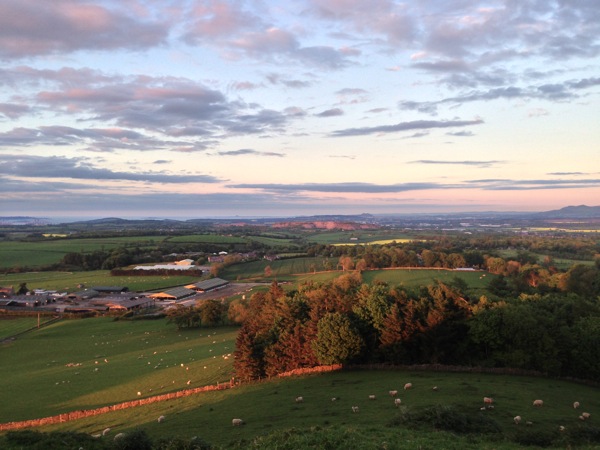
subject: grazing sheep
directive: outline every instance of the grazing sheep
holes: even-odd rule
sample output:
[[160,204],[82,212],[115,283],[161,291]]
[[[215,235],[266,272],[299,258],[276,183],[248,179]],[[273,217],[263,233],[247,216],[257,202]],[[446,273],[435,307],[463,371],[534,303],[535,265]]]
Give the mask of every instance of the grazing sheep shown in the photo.
[[533,401],[533,406],[538,407],[544,406],[543,405],[543,400],[538,399]]
[[111,428],[107,428],[103,430],[102,435],[102,436],[106,436],[109,432],[110,434]]
[[438,391],[438,387],[436,386],[435,386],[431,389],[434,391]]
[[232,425],[235,426],[240,426],[244,424],[244,422],[243,420],[238,418],[234,418],[233,420],[232,418]]
[[165,417],[166,416],[163,415],[159,416],[157,420],[159,422],[157,423],[161,423],[164,422],[165,418]]
[[115,435],[114,440],[115,441],[119,440],[125,437],[125,433],[117,433],[119,434]]
[[394,403],[396,407],[399,407],[400,406],[402,402],[400,398],[396,398],[395,400],[394,398]]
[[332,397],[331,400],[333,402],[337,400],[337,398],[336,397]]
[[352,406],[351,408],[353,413],[358,413],[359,411],[359,407],[357,406]]
[[575,409],[579,408],[580,404],[578,401],[575,401],[573,404],[573,408]]
[[559,431],[563,432],[565,431],[565,427],[561,425],[560,427],[559,425]]
[[369,395],[369,400],[375,400],[376,398],[376,396],[374,395]]
[[493,402],[493,398],[489,397],[484,397],[483,400],[484,404],[489,405],[491,405]]
[[522,419],[521,416],[517,415],[518,416],[515,416],[513,420],[516,425],[519,425]]
[[299,396],[295,398],[295,402],[298,403],[302,403],[303,401],[303,397],[301,396]]
[[586,420],[590,418],[591,414],[587,412],[584,412],[580,415],[582,416],[584,420]]
[[528,426],[532,426],[533,424],[533,422],[529,421],[527,421],[526,424]]
[[395,397],[398,393],[398,391],[396,390],[390,390],[389,393],[390,396]]
[[406,383],[404,386],[404,390],[407,390],[412,388],[412,386],[413,388],[412,383],[408,382],[410,383]]

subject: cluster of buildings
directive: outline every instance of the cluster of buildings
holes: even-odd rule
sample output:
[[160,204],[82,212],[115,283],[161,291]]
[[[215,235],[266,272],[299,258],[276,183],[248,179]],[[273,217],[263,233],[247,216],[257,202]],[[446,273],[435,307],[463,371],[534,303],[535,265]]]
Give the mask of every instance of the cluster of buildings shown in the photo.
[[157,301],[175,302],[205,292],[218,289],[228,285],[229,281],[217,277],[204,281],[153,293],[131,293],[126,286],[97,286],[70,293],[60,293],[56,291],[44,290],[39,289],[26,294],[17,294],[12,287],[0,287],[0,310],[12,311],[42,311],[66,313],[109,312],[117,311],[122,312],[151,309],[157,307]]

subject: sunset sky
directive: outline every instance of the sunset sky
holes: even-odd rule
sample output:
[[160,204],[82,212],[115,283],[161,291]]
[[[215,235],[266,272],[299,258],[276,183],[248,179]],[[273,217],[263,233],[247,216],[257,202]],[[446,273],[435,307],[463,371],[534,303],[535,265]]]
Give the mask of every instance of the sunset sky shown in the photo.
[[543,211],[571,205],[600,205],[600,8],[595,0],[424,0],[403,2],[384,0],[288,0],[284,1],[2,0],[0,7],[0,215],[103,217],[171,217],[280,216],[322,214],[500,211]]

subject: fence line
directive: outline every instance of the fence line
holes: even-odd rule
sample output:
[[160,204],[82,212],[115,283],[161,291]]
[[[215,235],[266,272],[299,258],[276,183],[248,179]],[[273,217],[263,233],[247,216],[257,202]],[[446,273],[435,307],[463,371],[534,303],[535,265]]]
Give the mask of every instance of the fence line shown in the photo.
[[[116,411],[189,396],[201,393],[216,391],[234,388],[237,385],[232,378],[230,382],[183,390],[116,404],[88,410],[80,410],[43,418],[4,423],[0,424],[0,431],[7,431],[60,423],[71,421]],[[277,375],[280,377],[288,377],[307,374],[328,372],[342,369],[342,364],[337,365],[321,366],[293,370]]]

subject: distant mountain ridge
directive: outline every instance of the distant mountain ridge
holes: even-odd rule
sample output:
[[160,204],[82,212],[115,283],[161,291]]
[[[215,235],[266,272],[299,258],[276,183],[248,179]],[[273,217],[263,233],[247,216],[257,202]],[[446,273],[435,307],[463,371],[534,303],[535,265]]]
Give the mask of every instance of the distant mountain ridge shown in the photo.
[[595,206],[580,205],[576,206],[569,206],[556,210],[549,211],[538,213],[536,217],[543,218],[569,219],[586,218],[586,219],[593,218],[600,218],[600,206]]

